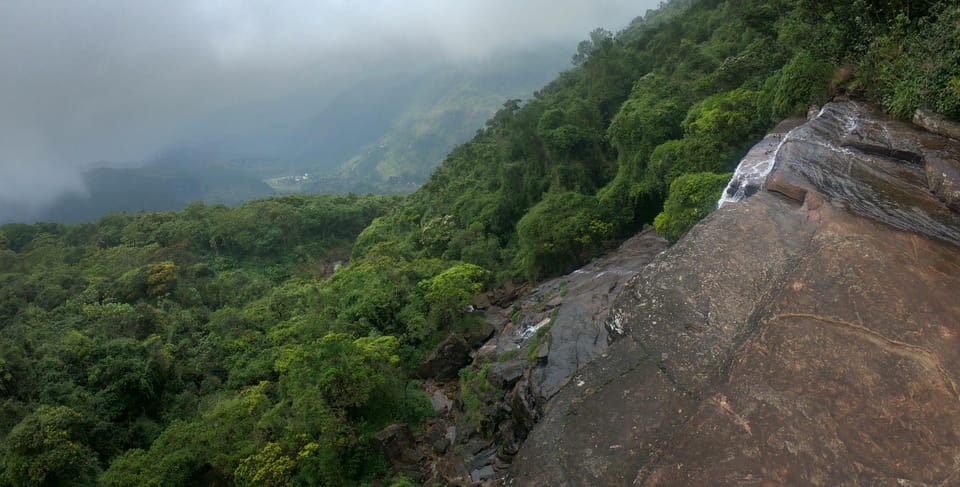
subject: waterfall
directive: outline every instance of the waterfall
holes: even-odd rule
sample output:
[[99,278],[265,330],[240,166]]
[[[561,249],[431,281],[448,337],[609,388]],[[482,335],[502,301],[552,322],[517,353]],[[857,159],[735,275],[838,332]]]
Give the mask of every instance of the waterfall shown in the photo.
[[787,134],[777,133],[768,134],[761,142],[754,146],[740,162],[717,204],[718,208],[728,203],[741,201],[751,196],[763,188],[766,179],[774,167],[777,154],[789,135],[789,131]]
[[[727,203],[738,202],[748,198],[757,192],[764,188],[767,178],[774,168],[776,163],[776,159],[784,143],[790,138],[794,131],[808,121],[821,117],[826,110],[826,106],[818,110],[809,112],[806,120],[800,119],[788,119],[783,122],[750,150],[739,164],[717,203],[718,209]],[[848,131],[853,130],[848,126]]]

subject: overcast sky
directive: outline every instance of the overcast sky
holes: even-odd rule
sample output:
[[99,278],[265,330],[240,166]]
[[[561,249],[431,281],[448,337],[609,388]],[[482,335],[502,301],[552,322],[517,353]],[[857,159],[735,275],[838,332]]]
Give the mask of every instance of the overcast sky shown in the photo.
[[144,161],[181,140],[216,131],[225,114],[271,124],[276,118],[308,116],[313,101],[319,106],[347,81],[367,72],[440,58],[469,61],[513,49],[533,48],[544,43],[569,42],[570,52],[595,26],[617,31],[658,2],[647,0],[0,0],[0,207],[27,209],[48,203],[65,191],[83,191],[79,175],[85,167],[104,161],[114,163]]

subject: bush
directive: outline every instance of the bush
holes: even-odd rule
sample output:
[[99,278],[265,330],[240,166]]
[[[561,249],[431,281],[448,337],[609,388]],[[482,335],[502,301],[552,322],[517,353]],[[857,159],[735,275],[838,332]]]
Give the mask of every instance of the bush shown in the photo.
[[599,203],[595,197],[572,192],[548,194],[518,222],[517,227],[520,248],[519,259],[524,272],[532,279],[545,275],[566,272],[574,269],[602,248],[603,243],[611,233],[613,226],[602,214]]
[[789,116],[803,114],[812,103],[821,104],[825,101],[830,90],[830,82],[833,71],[833,66],[816,58],[807,51],[801,51],[783,67],[774,92],[772,113],[775,120]]
[[731,174],[718,174],[706,172],[682,175],[673,181],[670,186],[669,195],[664,205],[664,210],[655,219],[654,224],[657,232],[672,242],[676,241],[687,231],[716,208],[716,203],[720,197],[724,187],[731,177]]

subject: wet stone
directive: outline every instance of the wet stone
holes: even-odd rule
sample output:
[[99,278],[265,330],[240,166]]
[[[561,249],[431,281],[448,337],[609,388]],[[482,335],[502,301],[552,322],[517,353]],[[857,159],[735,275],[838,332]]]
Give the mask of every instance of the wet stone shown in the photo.
[[[960,143],[885,116],[872,106],[847,101],[830,103],[784,140],[764,189],[748,199],[719,208],[618,290],[609,312],[623,332],[551,397],[511,465],[510,485],[960,485],[955,459],[960,457],[960,410],[957,406],[960,360],[955,342],[960,334],[960,216],[930,192],[925,171],[915,161],[956,160]],[[557,336],[555,323],[549,364],[553,365]],[[530,382],[546,380],[531,372]]]

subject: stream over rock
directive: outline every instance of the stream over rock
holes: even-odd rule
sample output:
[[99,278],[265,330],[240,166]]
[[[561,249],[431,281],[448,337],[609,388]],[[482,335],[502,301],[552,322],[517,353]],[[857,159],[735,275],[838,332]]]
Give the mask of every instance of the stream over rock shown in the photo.
[[514,458],[508,485],[586,485],[960,485],[960,219],[948,188],[956,188],[960,156],[960,142],[884,116],[867,104],[843,101],[828,104],[811,120],[782,134],[773,150],[771,171],[751,197],[724,205],[630,279],[614,301],[605,322],[612,342],[542,407],[542,417]]

